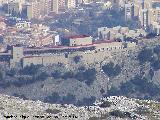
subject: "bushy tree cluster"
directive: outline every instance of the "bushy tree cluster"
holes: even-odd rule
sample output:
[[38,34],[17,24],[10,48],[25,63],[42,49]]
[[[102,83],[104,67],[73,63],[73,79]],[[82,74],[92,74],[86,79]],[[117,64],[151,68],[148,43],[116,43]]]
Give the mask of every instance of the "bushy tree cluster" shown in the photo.
[[21,87],[31,84],[35,82],[32,78],[27,78],[29,77],[25,78],[27,77],[19,77],[17,81],[10,82],[10,84],[11,84],[17,87]]
[[93,69],[88,69],[84,71],[80,71],[76,73],[75,77],[77,80],[85,82],[87,85],[91,85],[94,81],[96,78],[96,72],[95,68],[91,68]]
[[35,77],[35,80],[39,81],[43,81],[47,79],[49,76],[46,72],[43,72],[41,73]]
[[100,107],[104,108],[109,107],[111,106],[111,102],[107,101],[104,101],[101,105],[100,103]]
[[55,92],[53,93],[49,96],[47,96],[44,100],[44,102],[46,102],[54,104],[55,103],[59,103],[61,99],[61,98],[58,93]]
[[44,102],[55,104],[55,103],[68,104],[72,104],[76,103],[76,99],[75,96],[69,93],[68,92],[67,96],[61,96],[56,92],[52,93],[49,97],[48,95],[44,100]]
[[108,113],[112,116],[123,118],[127,117],[126,116],[125,113],[119,110],[115,110]]
[[151,62],[151,67],[156,71],[160,69],[160,60],[155,60]]
[[144,64],[146,62],[150,62],[151,66],[153,69],[154,70],[156,71],[160,69],[160,51],[159,53],[160,49],[160,45],[157,46],[152,49],[154,50],[150,49],[148,49],[146,48],[141,51],[138,55],[138,59],[140,63],[140,64]]
[[59,71],[56,71],[52,73],[52,78],[53,76],[56,80],[57,79],[61,78],[66,80],[70,78],[73,78],[78,80],[82,82],[84,82],[88,85],[91,85],[94,81],[96,78],[96,72],[95,68],[86,69],[85,71],[85,68],[84,68],[80,70],[79,71],[74,73],[75,72],[70,71],[66,72],[63,74]]
[[12,70],[7,71],[6,74],[7,75],[11,77],[14,77],[16,74],[16,70],[14,69],[10,69]]
[[79,99],[76,104],[78,106],[88,106],[93,105],[94,101],[95,103],[96,97],[92,96],[88,98],[84,98],[80,101]]
[[153,53],[152,49],[143,49],[138,55],[138,59],[141,65],[142,64],[146,62],[149,62],[153,60]]
[[24,94],[20,94],[14,93],[13,95],[14,97],[18,97],[24,100],[28,100],[28,99]]
[[159,90],[160,92],[160,87],[153,83],[148,81],[147,79],[143,78],[142,78],[139,76],[135,76],[134,78],[129,81],[126,82],[121,84],[119,89],[113,88],[112,88],[109,90],[107,95],[109,96],[116,95],[125,95],[127,96],[132,94],[141,93],[142,95],[146,95],[146,94],[152,97],[154,97],[158,95],[160,95]]
[[48,78],[48,74],[45,72],[40,73],[39,75],[30,77],[19,77],[17,81],[10,82],[10,84],[12,84],[17,87],[22,87],[27,85],[32,84],[39,81],[43,81],[47,79]]
[[70,71],[66,72],[62,75],[62,77],[63,79],[74,78],[74,73]]
[[76,64],[80,62],[81,58],[81,56],[80,56],[76,55],[78,56],[73,57],[73,60]]
[[111,62],[107,64],[103,66],[102,65],[102,69],[106,75],[107,74],[109,77],[113,77],[119,75],[121,72],[121,68],[118,64],[116,65],[115,66],[113,62]]
[[78,100],[77,102],[75,95],[73,95],[69,93],[65,96],[61,96],[56,92],[52,93],[49,97],[48,95],[44,100],[44,102],[45,102],[53,104],[57,103],[62,104],[73,104],[77,106],[88,106],[93,105],[94,101],[95,103],[96,97],[92,96],[88,98],[83,98],[82,100]]
[[66,95],[68,96],[63,96],[62,99],[62,103],[67,104],[72,104],[76,102],[76,100],[75,96],[69,93],[69,94]]
[[4,72],[0,71],[0,81],[3,81],[4,80],[3,73]]
[[57,79],[61,78],[62,75],[60,74],[62,73],[57,70],[56,69],[53,73],[52,71],[52,78],[53,76],[56,80]]
[[160,69],[160,45],[159,45],[155,47],[154,46],[153,53],[154,54],[158,57],[153,59],[151,59],[153,60],[149,62],[151,62],[151,67],[154,68],[152,69],[156,71]]
[[155,37],[156,35],[157,37],[157,34],[152,32],[150,34],[149,32],[146,36],[147,39],[150,39]]
[[20,70],[20,74],[25,75],[35,75],[38,71],[41,66],[42,65],[36,65],[32,64],[29,66],[27,66]]

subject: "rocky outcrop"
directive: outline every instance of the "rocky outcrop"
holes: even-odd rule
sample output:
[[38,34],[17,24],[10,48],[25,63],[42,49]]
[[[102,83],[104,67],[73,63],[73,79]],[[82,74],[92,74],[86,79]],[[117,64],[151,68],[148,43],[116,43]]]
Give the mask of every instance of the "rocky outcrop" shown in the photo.
[[140,120],[151,120],[156,119],[158,120],[160,118],[160,114],[158,114],[160,111],[160,103],[159,103],[152,101],[143,101],[136,99],[131,99],[121,96],[112,96],[107,98],[103,98],[99,100],[97,100],[94,104],[94,106],[87,106],[77,107],[71,104],[67,105],[68,104],[50,104],[39,101],[23,100],[18,98],[0,94],[0,119],[3,120],[8,119],[17,120],[21,120],[25,118],[27,120],[40,120],[38,119],[47,120],[107,120],[129,120],[135,118],[133,119]]

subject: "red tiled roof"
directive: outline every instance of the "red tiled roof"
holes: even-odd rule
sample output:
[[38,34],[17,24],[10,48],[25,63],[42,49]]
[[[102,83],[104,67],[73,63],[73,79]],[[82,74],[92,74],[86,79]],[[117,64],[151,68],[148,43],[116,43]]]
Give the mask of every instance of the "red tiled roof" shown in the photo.
[[64,38],[67,38],[72,39],[79,38],[91,37],[87,35],[76,35],[74,36],[68,36]]
[[92,43],[95,44],[107,43],[118,42],[114,40],[99,40]]
[[34,47],[26,48],[26,50],[31,49],[29,50],[40,49],[48,49],[46,48],[51,49],[49,48],[53,49],[51,48],[56,49],[65,49],[69,48],[67,49],[72,48],[76,48],[85,47],[89,47],[93,46],[97,44],[108,43],[116,42],[118,41],[111,40],[107,40],[105,41],[98,41],[94,42],[91,44],[82,45],[76,46],[59,46],[51,44],[52,45],[46,45],[42,47]]

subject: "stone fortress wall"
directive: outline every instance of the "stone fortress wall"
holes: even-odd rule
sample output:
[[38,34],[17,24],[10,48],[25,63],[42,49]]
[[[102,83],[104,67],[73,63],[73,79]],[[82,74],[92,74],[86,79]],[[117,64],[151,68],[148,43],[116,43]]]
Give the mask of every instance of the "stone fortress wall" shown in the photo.
[[[36,56],[26,56],[22,57],[22,61],[23,67],[28,66],[32,64],[39,65],[37,64],[41,64],[45,66],[46,66],[54,64],[63,63],[65,65],[71,66],[73,63],[73,58],[76,56],[81,56],[81,60],[85,65],[89,65],[95,63],[99,63],[105,59],[111,59],[114,52],[117,52],[126,51],[130,49],[135,49],[136,45],[135,43],[129,43],[125,45],[121,42],[110,42],[112,43],[107,43],[95,44],[95,50],[80,51],[76,51],[71,53],[69,53],[68,52],[67,57],[65,53],[57,54],[43,54]],[[13,68],[15,64],[11,64],[11,65]]]

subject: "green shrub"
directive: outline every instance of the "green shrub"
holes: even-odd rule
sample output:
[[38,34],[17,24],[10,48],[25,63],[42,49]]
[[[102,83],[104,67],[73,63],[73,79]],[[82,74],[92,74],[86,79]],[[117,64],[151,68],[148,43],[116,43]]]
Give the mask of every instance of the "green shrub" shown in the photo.
[[86,81],[84,82],[88,85],[91,85],[94,81],[96,78],[96,71],[93,67],[93,69],[87,69],[84,73],[84,78]]
[[97,73],[95,69],[96,68],[90,68],[92,69],[88,69],[84,71],[80,71],[76,73],[75,77],[77,80],[85,82],[87,85],[91,85],[93,83],[96,78],[96,73]]
[[42,81],[46,80],[49,76],[46,72],[41,72],[43,73],[39,73],[41,74],[37,76],[36,79],[38,81]]
[[143,49],[138,55],[138,59],[141,65],[142,64],[145,62],[148,62],[152,60],[153,54],[152,50],[150,49]]
[[64,73],[62,77],[64,79],[73,78],[74,77],[74,73],[70,71],[69,71],[65,73]]
[[54,93],[51,94],[53,95],[47,96],[44,100],[44,102],[47,102],[52,104],[57,103],[59,103],[61,99],[61,98],[58,93],[54,92]]
[[6,75],[7,75],[11,77],[14,77],[16,73],[15,69],[12,69],[8,71],[7,70]]
[[67,104],[73,104],[77,101],[76,100],[75,96],[69,93],[68,92],[67,96],[63,96],[62,101],[62,103]]
[[120,93],[118,94],[124,95],[135,94],[133,93],[138,92],[142,94],[146,94],[147,96],[147,94],[152,97],[155,96],[159,95],[160,93],[159,94],[160,89],[159,86],[151,82],[144,78],[142,78],[139,76],[135,76],[134,78],[129,81],[125,82],[127,83],[122,83],[118,92]]
[[111,106],[111,102],[107,101],[105,101],[99,106],[103,108],[110,107]]
[[101,94],[104,94],[105,92],[106,91],[102,88],[100,91]]
[[121,68],[118,64],[116,65],[115,66],[113,62],[111,62],[106,65],[102,66],[102,69],[104,72],[106,74],[110,77],[114,77],[120,74],[121,72]]
[[18,97],[24,100],[28,100],[28,99],[24,94],[20,94],[14,93],[13,95],[14,97]]
[[73,61],[77,64],[79,61],[80,63],[81,57],[81,56],[76,55],[78,56],[73,57]]
[[115,110],[111,112],[108,113],[112,116],[118,117],[122,118],[125,118],[125,114],[119,110]]
[[156,53],[158,56],[160,53],[160,45],[156,46],[153,50],[155,54]]
[[53,72],[52,73],[52,78],[53,76],[56,80],[57,79],[61,78],[61,73],[57,70]]
[[160,69],[160,60],[155,60],[157,61],[152,61],[151,65],[154,70],[156,71]]
[[109,91],[108,89],[106,96],[105,94],[104,97],[109,96],[115,96],[120,95],[120,91],[115,87],[111,87]]
[[4,79],[3,73],[4,72],[0,71],[0,81],[3,81]]
[[38,71],[41,66],[42,65],[36,65],[32,64],[29,66],[27,66],[20,70],[20,73],[24,75],[35,75]]
[[96,97],[94,96],[92,96],[88,98],[84,98],[80,101],[78,100],[76,104],[78,106],[89,106],[93,105],[94,101],[95,103]]

